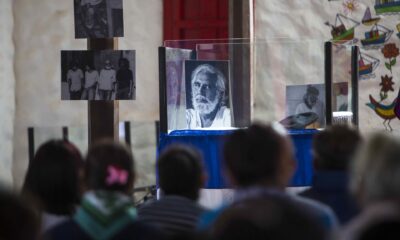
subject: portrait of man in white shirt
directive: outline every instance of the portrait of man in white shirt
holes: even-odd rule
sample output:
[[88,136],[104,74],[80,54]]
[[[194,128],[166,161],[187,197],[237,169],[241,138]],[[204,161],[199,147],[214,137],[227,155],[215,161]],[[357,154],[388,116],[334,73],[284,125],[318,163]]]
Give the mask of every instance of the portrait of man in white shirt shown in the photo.
[[[204,128],[219,128],[230,127],[232,126],[231,119],[231,113],[228,107],[227,97],[227,87],[228,81],[222,72],[214,66],[208,63],[204,63],[197,66],[192,72],[190,76],[190,85],[187,79],[187,87],[190,87],[191,93],[190,100],[192,106],[186,110],[186,116],[187,126],[189,129]],[[187,61],[184,63],[194,63],[197,61]],[[230,63],[226,61],[226,65]]]

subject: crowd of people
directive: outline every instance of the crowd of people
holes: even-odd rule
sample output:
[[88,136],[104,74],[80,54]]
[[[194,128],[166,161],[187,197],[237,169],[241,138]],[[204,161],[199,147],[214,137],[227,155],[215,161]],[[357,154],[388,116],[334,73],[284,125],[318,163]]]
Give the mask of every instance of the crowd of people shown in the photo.
[[121,58],[119,61],[119,68],[117,71],[113,68],[110,60],[106,59],[104,63],[104,67],[98,72],[94,67],[89,64],[86,64],[84,73],[78,66],[78,63],[74,62],[71,65],[71,69],[68,70],[67,75],[67,79],[70,96],[70,100],[113,100],[118,99],[125,100],[132,99],[135,90],[133,72],[129,68],[129,60],[125,58]]
[[17,194],[5,189],[0,189],[0,239],[31,239],[35,240],[82,239],[204,239],[208,240],[257,239],[285,240],[290,239],[348,239],[355,240],[378,239],[400,239],[400,171],[400,139],[390,135],[379,133],[364,137],[355,129],[346,125],[331,126],[317,133],[314,138],[313,148],[314,178],[312,186],[300,194],[287,193],[286,188],[296,168],[293,144],[285,129],[279,124],[266,125],[258,123],[247,128],[234,131],[225,141],[223,152],[223,163],[228,180],[235,191],[233,200],[215,209],[206,209],[198,204],[199,192],[207,180],[200,153],[191,147],[183,145],[171,146],[161,153],[156,165],[160,195],[159,199],[150,201],[140,206],[135,206],[132,196],[135,180],[135,162],[131,149],[120,143],[108,140],[101,141],[91,145],[85,158],[72,143],[64,140],[52,140],[45,143],[39,148],[28,168],[21,194]]

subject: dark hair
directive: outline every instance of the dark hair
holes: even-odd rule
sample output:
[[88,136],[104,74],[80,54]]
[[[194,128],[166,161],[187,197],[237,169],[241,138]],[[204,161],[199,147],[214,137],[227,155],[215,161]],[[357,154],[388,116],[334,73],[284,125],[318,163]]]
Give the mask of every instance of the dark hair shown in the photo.
[[126,58],[120,58],[119,61],[119,66],[121,66],[121,63],[125,63],[125,65],[128,69],[129,67],[129,60]]
[[307,87],[306,94],[309,95],[319,95],[319,91],[315,86],[309,85]]
[[272,198],[254,199],[249,199],[236,203],[224,210],[216,220],[211,230],[211,232],[215,239],[221,240],[242,239],[259,239],[280,240],[303,239],[314,240],[325,239],[325,233],[323,227],[313,220],[309,214],[296,206],[286,198]]
[[[85,173],[87,187],[92,190],[101,190],[112,191],[129,192],[131,189],[135,175],[134,174],[134,160],[130,149],[121,143],[116,142],[112,140],[103,140],[90,147],[86,158]],[[121,173],[126,174],[126,180],[123,181],[109,182],[111,168],[115,169]]]
[[60,215],[73,215],[76,205],[80,202],[81,192],[80,170],[83,169],[83,162],[82,157],[79,151],[72,143],[62,140],[50,140],[39,147],[31,163],[30,162],[23,186],[23,194],[32,195],[38,202],[44,210],[50,213]]
[[260,183],[267,181],[275,181],[278,174],[278,168],[281,156],[283,151],[284,137],[277,132],[271,125],[254,124],[249,127],[250,128],[237,130],[227,138],[224,148],[224,161],[226,168],[239,186],[247,186]]
[[333,125],[320,132],[315,135],[313,142],[314,162],[315,168],[322,170],[346,170],[350,162],[358,147],[362,140],[361,136],[357,130],[347,125]]
[[38,213],[34,211],[28,202],[13,194],[9,191],[2,188],[0,188],[0,239],[9,240],[29,240],[29,239],[33,240],[38,239],[40,228],[40,218]]
[[168,148],[162,153],[157,163],[157,167],[159,178],[159,186],[166,195],[177,195],[186,197],[190,199],[197,200],[199,193],[199,189],[201,188],[203,171],[200,154],[195,149],[180,145],[176,145]]

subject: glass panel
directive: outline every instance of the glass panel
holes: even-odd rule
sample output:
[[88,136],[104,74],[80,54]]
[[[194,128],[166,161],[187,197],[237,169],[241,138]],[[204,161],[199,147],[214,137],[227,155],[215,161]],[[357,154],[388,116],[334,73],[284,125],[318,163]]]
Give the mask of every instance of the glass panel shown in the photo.
[[34,130],[34,150],[36,154],[37,149],[44,143],[52,139],[62,139],[62,128],[50,127],[35,127]]
[[307,40],[299,41],[282,40],[278,41],[270,41],[262,43],[256,43],[254,51],[255,60],[254,69],[254,116],[253,120],[268,121],[279,121],[289,129],[321,128],[325,126],[325,97],[324,74],[324,42],[319,40]]
[[[352,45],[346,44],[348,45],[341,44],[332,44],[332,84],[331,88],[332,90],[331,94],[332,104],[332,124],[341,124],[346,123],[350,124],[352,120],[353,116],[352,92],[351,69]],[[360,65],[359,72],[366,72],[370,66],[372,70],[372,65],[362,58],[360,58],[359,61]]]
[[[325,89],[324,40],[318,39],[293,41],[289,39],[281,39],[259,40],[251,43],[248,39],[169,41],[165,42],[166,50],[166,61],[168,130],[200,128],[215,129],[230,127],[248,127],[252,121],[279,121],[290,129],[323,128],[326,124],[325,107]],[[350,95],[340,96],[345,93],[344,80],[347,84],[347,90],[351,88],[349,84],[351,77],[344,79],[342,75],[350,75],[348,70],[341,68],[333,77],[335,85],[335,107],[344,106],[346,101],[349,107]],[[204,80],[197,81],[201,76],[213,84],[210,89],[225,90],[224,95],[220,97],[224,100],[224,104],[218,103],[217,105],[225,107],[225,111],[212,111],[216,105],[214,96],[214,91],[205,91],[204,86]],[[207,121],[206,114],[220,117],[222,124],[214,124],[216,117],[210,125]],[[341,57],[350,62],[351,51],[350,55],[336,56],[335,63],[341,61]],[[224,79],[224,86],[217,81],[221,72]],[[223,124],[230,114],[229,125]],[[194,121],[200,122],[194,127],[189,124]],[[198,69],[203,65],[210,65],[202,70]],[[207,69],[218,69],[212,73]],[[198,92],[203,91],[202,95]]]

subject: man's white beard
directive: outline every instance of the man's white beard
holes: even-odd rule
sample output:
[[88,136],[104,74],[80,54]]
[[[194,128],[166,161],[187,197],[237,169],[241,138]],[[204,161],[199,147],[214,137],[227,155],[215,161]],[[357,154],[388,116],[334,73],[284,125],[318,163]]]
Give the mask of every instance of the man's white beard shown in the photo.
[[[219,103],[220,96],[217,96],[214,101],[211,101],[206,98],[206,97],[199,95],[197,97],[193,97],[192,100],[193,105],[194,109],[200,113],[201,114],[209,114],[215,110]],[[205,100],[208,103],[201,102]],[[196,100],[197,98],[197,102]]]

